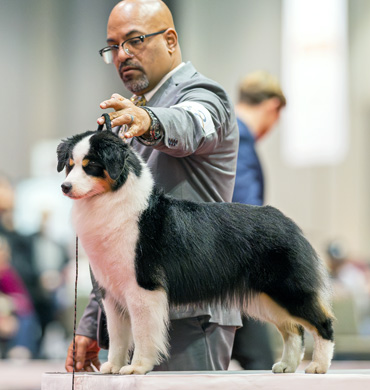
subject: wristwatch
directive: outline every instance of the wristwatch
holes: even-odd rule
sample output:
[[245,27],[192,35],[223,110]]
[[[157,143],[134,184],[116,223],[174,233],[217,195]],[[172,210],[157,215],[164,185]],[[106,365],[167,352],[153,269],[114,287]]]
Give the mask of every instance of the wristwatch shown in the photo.
[[147,135],[143,135],[139,137],[138,137],[142,143],[149,146],[154,145],[155,145],[162,139],[163,135],[163,130],[161,125],[158,119],[152,111],[151,109],[145,106],[142,106],[141,109],[143,109],[147,112],[151,119],[151,124],[149,130],[149,136]]

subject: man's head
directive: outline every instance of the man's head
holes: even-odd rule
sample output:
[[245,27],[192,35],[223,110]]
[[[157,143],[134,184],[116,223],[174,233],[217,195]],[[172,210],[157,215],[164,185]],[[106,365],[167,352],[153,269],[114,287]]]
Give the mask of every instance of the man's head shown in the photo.
[[[118,3],[113,9],[108,20],[107,31],[107,42],[109,46],[118,45],[113,51],[113,62],[119,74],[127,89],[138,95],[144,94],[154,88],[165,75],[181,63],[181,53],[171,13],[166,5],[161,0],[125,0]],[[126,52],[121,44],[131,38],[147,35],[158,33],[141,39],[131,40],[125,44]]]
[[263,71],[256,71],[246,76],[241,82],[239,88],[239,99],[236,108],[238,114],[248,124],[255,135],[256,139],[260,138],[270,130],[279,118],[280,111],[286,104],[286,99],[276,78],[267,72]]

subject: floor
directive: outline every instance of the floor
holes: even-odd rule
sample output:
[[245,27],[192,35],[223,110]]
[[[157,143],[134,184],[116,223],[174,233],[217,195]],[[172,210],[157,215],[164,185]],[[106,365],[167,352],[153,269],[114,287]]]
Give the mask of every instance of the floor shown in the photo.
[[[64,372],[64,361],[35,360],[24,362],[15,362],[3,360],[0,360],[0,390],[40,390],[41,386],[41,377],[44,372]],[[333,361],[331,369],[336,370],[355,370],[359,369],[364,370],[369,370],[370,374],[370,361]],[[234,370],[239,370],[238,364],[233,361],[229,369]],[[298,371],[302,371],[307,364],[307,362],[303,362]]]

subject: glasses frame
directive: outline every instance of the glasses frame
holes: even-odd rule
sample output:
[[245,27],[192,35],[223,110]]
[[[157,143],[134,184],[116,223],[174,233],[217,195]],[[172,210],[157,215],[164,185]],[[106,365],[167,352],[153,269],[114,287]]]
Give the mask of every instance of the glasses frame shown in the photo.
[[110,45],[103,48],[98,51],[100,55],[107,64],[109,64],[113,62],[114,61],[108,62],[104,59],[104,53],[112,50],[115,49],[119,50],[120,46],[125,52],[125,53],[131,57],[135,56],[134,55],[127,51],[124,46],[128,41],[136,39],[140,39],[142,43],[145,40],[143,39],[153,36],[165,33],[168,29],[169,28],[153,33],[137,36],[130,38],[122,42],[121,44],[117,45]]

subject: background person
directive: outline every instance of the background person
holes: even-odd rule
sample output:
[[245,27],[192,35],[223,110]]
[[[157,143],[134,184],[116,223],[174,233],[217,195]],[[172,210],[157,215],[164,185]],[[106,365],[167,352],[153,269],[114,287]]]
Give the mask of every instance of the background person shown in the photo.
[[[99,51],[106,62],[114,64],[126,88],[135,94],[132,101],[115,94],[100,105],[103,110],[114,108],[110,115],[112,126],[120,126],[119,132],[145,160],[153,172],[155,182],[167,193],[178,198],[196,201],[231,201],[234,184],[238,144],[238,132],[232,103],[221,86],[198,73],[191,63],[183,63],[177,36],[170,11],[161,0],[126,0],[117,4],[110,14],[107,30],[107,47]],[[220,306],[191,309],[184,307],[170,311],[170,357],[154,370],[226,370],[229,365],[236,326],[241,325],[240,313],[235,310],[225,310]],[[99,306],[97,292],[93,291],[88,305],[78,327],[76,342],[76,370],[92,371],[91,362],[99,369],[100,363],[98,356],[100,346],[107,347],[107,337],[104,325],[104,316]],[[71,343],[66,361],[66,371],[73,371],[72,347]]]
[[0,354],[8,358],[21,359],[29,359],[36,356],[39,338],[39,329],[35,311],[29,294],[25,286],[17,272],[11,264],[11,250],[6,238],[0,235]]
[[[256,71],[246,76],[240,83],[238,102],[235,107],[240,136],[235,185],[233,197],[233,202],[245,203],[259,206],[264,204],[264,180],[262,167],[255,146],[256,142],[269,132],[279,119],[281,109],[286,105],[286,100],[277,79],[266,71]],[[243,318],[243,327],[237,330],[235,338],[232,357],[238,361],[243,369],[249,370],[264,369],[270,370],[274,362],[273,350],[270,343],[267,325],[248,318]]]

